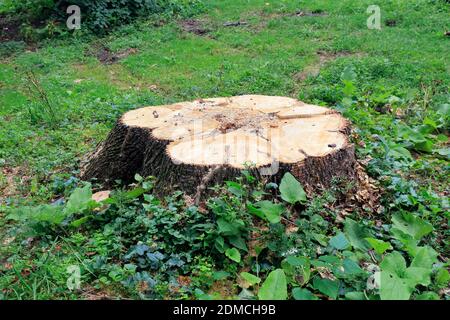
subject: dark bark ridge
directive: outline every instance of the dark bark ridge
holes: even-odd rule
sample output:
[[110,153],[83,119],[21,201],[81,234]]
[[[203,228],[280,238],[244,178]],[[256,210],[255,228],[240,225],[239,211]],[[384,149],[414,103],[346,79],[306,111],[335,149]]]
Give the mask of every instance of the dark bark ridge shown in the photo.
[[[94,152],[87,156],[81,166],[81,179],[86,180],[96,179],[107,185],[112,185],[116,179],[127,183],[132,182],[136,173],[142,176],[152,176],[156,177],[155,191],[162,194],[176,190],[180,190],[197,197],[204,192],[207,188],[223,182],[225,180],[231,180],[241,174],[241,168],[228,163],[216,164],[203,164],[174,161],[167,148],[174,140],[157,138],[153,133],[155,128],[127,124],[126,117],[122,116],[118,121],[104,142],[100,143]],[[343,120],[336,130],[336,134],[346,137],[337,147],[334,143],[327,146],[331,151],[319,156],[308,156],[308,150],[301,150],[306,156],[298,162],[278,161],[279,168],[272,176],[261,175],[261,169],[267,169],[271,165],[264,164],[260,166],[250,167],[249,169],[257,178],[278,183],[285,172],[291,172],[306,188],[313,189],[329,187],[333,178],[340,177],[350,180],[355,180],[355,168],[356,162],[353,145],[348,142],[350,127],[348,122],[335,112],[328,110],[325,114],[339,117]],[[285,123],[292,120],[279,120]],[[167,125],[174,125],[169,120]]]

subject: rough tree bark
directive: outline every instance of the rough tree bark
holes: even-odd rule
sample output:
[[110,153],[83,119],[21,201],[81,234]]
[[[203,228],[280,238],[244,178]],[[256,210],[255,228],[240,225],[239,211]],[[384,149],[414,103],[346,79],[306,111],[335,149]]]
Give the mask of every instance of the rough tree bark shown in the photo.
[[333,177],[344,177],[352,180],[355,176],[355,164],[354,147],[348,140],[349,122],[336,111],[323,107],[311,105],[290,98],[252,95],[224,98],[202,99],[191,102],[184,102],[171,105],[141,108],[127,112],[119,120],[107,138],[84,162],[81,167],[81,178],[87,180],[95,178],[108,184],[117,179],[127,182],[132,180],[136,173],[145,176],[155,176],[157,180],[157,190],[162,193],[177,189],[182,190],[192,195],[197,195],[208,187],[239,175],[242,169],[248,167],[259,177],[266,176],[268,181],[278,182],[284,173],[289,171],[306,186],[314,189],[329,186]]

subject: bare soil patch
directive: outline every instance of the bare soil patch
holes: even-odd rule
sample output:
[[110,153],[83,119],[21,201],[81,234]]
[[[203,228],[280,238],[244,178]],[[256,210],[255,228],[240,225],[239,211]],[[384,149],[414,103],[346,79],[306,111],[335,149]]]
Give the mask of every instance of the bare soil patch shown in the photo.
[[0,168],[0,202],[9,197],[16,195],[20,193],[19,186],[25,184],[29,183],[30,177],[28,170],[24,167],[10,167],[4,166],[6,167]]
[[118,52],[114,53],[108,48],[107,47],[103,47],[98,50],[98,51],[96,55],[97,58],[101,63],[106,64],[113,64],[129,56],[130,55],[135,54],[139,51],[138,50],[134,48],[130,48],[122,50]]
[[287,14],[286,16],[306,17],[321,17],[328,16],[328,13],[324,11],[320,10],[315,10],[311,11],[305,10],[299,10],[294,13],[296,14]]
[[204,22],[200,20],[190,19],[186,19],[188,20],[181,20],[180,25],[181,29],[185,32],[192,33],[198,35],[203,36],[207,34],[211,31],[208,27],[206,27]]

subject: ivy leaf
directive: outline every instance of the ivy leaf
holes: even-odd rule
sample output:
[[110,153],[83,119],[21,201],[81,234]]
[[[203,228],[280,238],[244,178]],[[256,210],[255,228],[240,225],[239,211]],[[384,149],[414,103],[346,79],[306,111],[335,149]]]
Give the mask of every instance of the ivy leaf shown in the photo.
[[225,251],[225,255],[230,259],[238,263],[240,263],[241,260],[241,256],[239,251],[235,248],[230,248]]
[[262,285],[258,293],[258,298],[261,300],[287,300],[287,283],[285,274],[282,269],[276,269],[270,273]]
[[347,249],[350,245],[350,243],[342,232],[341,232],[337,234],[337,235],[330,239],[330,240],[329,244],[333,247],[338,250],[343,250]]
[[381,255],[382,254],[387,250],[389,250],[393,249],[390,243],[380,240],[373,238],[365,238],[375,251],[377,253]]
[[393,225],[392,229],[395,235],[395,230],[398,230],[406,234],[411,236],[414,240],[419,240],[426,235],[432,232],[433,228],[431,224],[427,222],[413,214],[405,212],[405,213],[396,214],[392,218]]
[[294,288],[292,291],[292,296],[293,296],[295,300],[318,300],[318,298],[307,289],[301,288]]
[[291,173],[287,172],[283,177],[281,181],[279,189],[280,189],[281,197],[283,200],[291,204],[294,204],[299,202],[303,202],[307,200],[305,191],[302,186]]
[[338,295],[340,282],[339,281],[335,281],[328,279],[315,278],[313,282],[313,287],[322,293],[333,299],[336,299]]

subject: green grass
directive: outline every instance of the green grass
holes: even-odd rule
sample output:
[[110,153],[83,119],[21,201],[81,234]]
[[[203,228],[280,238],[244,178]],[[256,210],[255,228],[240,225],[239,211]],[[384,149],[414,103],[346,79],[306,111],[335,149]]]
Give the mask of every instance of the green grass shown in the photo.
[[[104,139],[118,117],[125,111],[147,105],[155,105],[198,98],[256,93],[261,94],[291,96],[305,101],[337,108],[353,121],[358,141],[365,142],[357,148],[360,159],[369,156],[374,158],[368,168],[370,175],[393,191],[383,197],[387,212],[380,220],[390,219],[389,206],[403,206],[402,200],[415,202],[406,209],[419,214],[434,224],[435,230],[429,241],[438,239],[434,247],[448,260],[447,217],[443,214],[448,208],[448,157],[439,155],[439,150],[448,150],[448,124],[441,124],[426,136],[433,144],[432,150],[422,151],[401,132],[402,124],[417,129],[427,120],[439,121],[438,107],[450,102],[450,64],[450,38],[443,35],[448,28],[449,5],[442,1],[378,1],[382,16],[382,30],[369,30],[366,26],[366,9],[373,1],[368,0],[350,1],[205,1],[208,12],[196,17],[210,31],[202,36],[183,31],[178,21],[172,21],[156,28],[151,21],[143,21],[121,28],[102,38],[79,36],[43,41],[35,51],[25,51],[20,48],[0,58],[0,231],[0,238],[18,238],[0,249],[0,276],[3,258],[13,261],[15,274],[10,272],[0,286],[16,283],[15,292],[4,294],[6,298],[74,298],[81,297],[64,291],[65,266],[75,263],[67,243],[78,237],[76,233],[49,240],[45,248],[50,251],[53,244],[62,246],[60,253],[46,258],[36,249],[29,252],[21,242],[20,228],[5,219],[7,209],[47,203],[69,193],[77,183],[78,164],[82,157]],[[94,55],[100,43],[115,52],[135,47],[137,51],[114,64],[104,66]],[[408,162],[389,159],[383,150],[382,138],[392,147],[403,146],[411,151],[414,159]],[[44,102],[31,91],[27,74],[34,72],[56,115],[56,119],[50,115]],[[356,88],[349,94],[344,92],[341,76],[346,68],[352,68],[357,76],[352,81]],[[110,279],[98,286],[115,296],[131,296]],[[395,173],[419,190],[419,194],[410,193],[409,185],[398,186]],[[29,278],[19,274],[22,270],[32,268],[30,260],[38,272]],[[247,21],[245,26],[223,27],[224,21]],[[316,16],[295,16],[299,10],[323,13]],[[80,240],[75,246],[82,257],[87,253]],[[304,70],[319,69],[319,74],[299,76]],[[391,18],[397,22],[391,28],[383,23]],[[388,111],[388,104],[403,116]],[[204,267],[209,270],[210,256]]]

